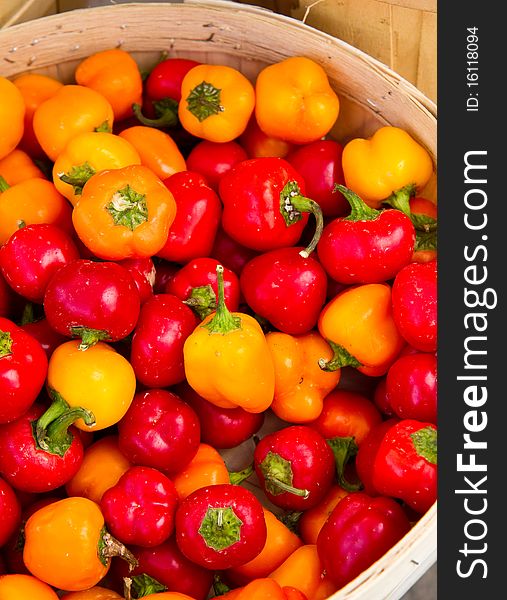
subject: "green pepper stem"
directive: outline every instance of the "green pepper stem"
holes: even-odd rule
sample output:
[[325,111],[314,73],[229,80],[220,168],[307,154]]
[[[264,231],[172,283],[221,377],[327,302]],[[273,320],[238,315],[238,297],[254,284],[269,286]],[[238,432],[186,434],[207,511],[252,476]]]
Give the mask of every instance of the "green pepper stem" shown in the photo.
[[5,191],[11,187],[8,183],[3,176],[0,175],[0,193],[1,193]]
[[264,478],[269,481],[273,485],[279,488],[284,491],[301,497],[305,499],[309,497],[310,493],[309,490],[297,488],[284,482],[278,478],[273,476],[269,476]]
[[203,81],[198,85],[192,89],[189,95],[186,99],[187,105],[187,109],[201,122],[210,117],[224,111],[224,108],[221,104],[221,89],[215,87],[210,83]]
[[302,213],[307,212],[313,214],[316,220],[316,229],[312,239],[307,247],[299,253],[303,258],[308,258],[310,254],[314,251],[321,236],[324,224],[322,211],[320,206],[317,202],[302,195],[299,187],[296,181],[288,181],[280,193],[280,211],[288,227],[302,219]]
[[253,464],[251,464],[243,470],[236,472],[229,472],[230,483],[234,485],[238,485],[247,479],[253,474],[254,470]]
[[163,127],[171,128],[176,126],[179,122],[177,114],[178,103],[175,100],[168,98],[166,103],[161,101],[154,103],[155,108],[160,116],[155,119],[148,118],[142,113],[142,109],[140,104],[135,103],[132,105],[132,109],[135,116],[143,125],[156,128],[165,128]]
[[72,336],[76,337],[81,338],[81,342],[78,348],[81,352],[86,350],[100,341],[107,340],[111,339],[110,333],[104,330],[99,330],[85,327],[81,326],[72,326],[71,329]]
[[218,294],[216,311],[213,317],[207,324],[203,325],[211,334],[226,334],[241,328],[241,319],[230,312],[225,304],[224,285],[224,281],[223,277],[224,267],[219,264],[216,268]]
[[375,220],[381,213],[381,211],[371,208],[354,192],[345,186],[336,183],[333,190],[341,192],[351,207],[351,212],[344,220],[355,222],[360,221],[364,221]]
[[332,358],[327,361],[323,358],[320,358],[318,362],[320,368],[325,371],[329,372],[338,370],[340,368],[348,366],[354,367],[356,368],[362,366],[362,363],[354,356],[347,351],[344,347],[337,344],[328,339],[326,341],[331,347],[334,353]]
[[325,440],[333,452],[335,460],[338,482],[341,487],[348,492],[352,492],[360,490],[362,486],[361,482],[355,483],[354,484],[347,481],[344,473],[346,464],[357,454],[358,448],[356,443],[354,437],[336,437]]
[[0,358],[12,354],[12,344],[13,342],[10,333],[0,330]]
[[190,307],[199,317],[202,320],[210,314],[215,311],[217,307],[216,296],[211,285],[207,283],[207,285],[192,288],[190,296],[182,302]]
[[401,211],[409,217],[411,217],[410,200],[416,193],[416,184],[409,184],[393,192],[383,203]]

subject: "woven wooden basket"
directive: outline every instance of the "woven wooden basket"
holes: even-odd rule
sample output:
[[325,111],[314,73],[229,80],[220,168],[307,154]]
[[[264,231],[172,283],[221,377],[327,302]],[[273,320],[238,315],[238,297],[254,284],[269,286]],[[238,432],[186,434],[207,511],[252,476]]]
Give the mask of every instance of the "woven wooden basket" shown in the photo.
[[[99,50],[121,47],[132,53],[141,67],[152,66],[164,49],[171,56],[191,57],[197,60],[234,66],[253,80],[263,66],[296,55],[305,55],[323,65],[341,101],[341,113],[332,135],[342,143],[355,136],[368,136],[381,126],[387,124],[404,128],[428,149],[436,165],[436,106],[411,84],[379,62],[348,44],[290,18],[255,7],[223,1],[204,0],[174,3],[133,3],[79,10],[47,17],[0,30],[0,75],[11,77],[30,71],[48,74],[71,83],[76,64],[85,57]],[[437,521],[435,504],[394,548],[356,579],[333,595],[332,600],[398,600],[436,560]],[[436,176],[424,191],[424,195],[436,201]]]

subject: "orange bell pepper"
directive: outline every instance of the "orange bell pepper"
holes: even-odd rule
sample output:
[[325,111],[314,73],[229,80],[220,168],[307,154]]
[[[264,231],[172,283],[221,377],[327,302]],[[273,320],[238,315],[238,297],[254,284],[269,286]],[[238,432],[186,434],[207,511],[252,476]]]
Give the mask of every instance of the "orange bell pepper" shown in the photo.
[[6,156],[15,149],[22,137],[24,129],[24,124],[25,106],[23,98],[16,86],[9,80],[4,77],[0,76],[0,159]]
[[162,180],[166,179],[177,172],[186,171],[186,165],[185,160],[178,147],[169,134],[155,128],[144,126],[134,126],[125,129],[119,133],[120,137],[125,139],[135,148],[139,155],[141,160],[141,164],[147,167]]
[[306,596],[300,591],[291,587],[282,587],[274,580],[267,578],[258,578],[243,587],[232,590],[218,597],[224,600],[308,600]]
[[29,517],[25,525],[25,543],[23,551],[23,561],[32,574],[48,584],[65,591],[82,591],[94,586],[106,575],[110,567],[112,557],[120,555],[134,565],[138,564],[132,554],[105,530],[103,516],[97,504],[85,498],[71,497],[54,502],[39,509]]
[[58,596],[54,590],[48,585],[35,577],[27,574],[8,574],[6,575],[0,575],[0,600],[58,600]]
[[36,110],[41,103],[50,98],[63,87],[63,83],[51,77],[45,75],[33,73],[27,73],[18,77],[13,80],[14,85],[19,89],[24,100],[25,105],[24,130],[23,136],[19,144],[20,148],[28,153],[31,157],[38,158],[44,158],[45,154],[40,145],[35,135],[33,128],[33,117]]
[[271,408],[276,415],[287,422],[296,423],[305,423],[315,420],[320,414],[322,410],[324,397],[337,386],[340,379],[340,370],[329,372],[323,371],[319,366],[319,359],[323,357],[329,360],[333,355],[333,351],[329,345],[317,332],[313,331],[306,334],[298,335],[291,335],[279,332],[270,332],[265,336],[272,356],[275,370],[275,389],[273,402]]
[[134,164],[141,164],[140,156],[132,145],[126,140],[114,134],[105,132],[84,132],[73,137],[55,161],[53,169],[53,181],[59,192],[75,205],[81,196],[83,187],[90,177],[99,171],[122,168]]
[[252,560],[245,564],[235,568],[229,569],[226,573],[226,579],[237,585],[242,586],[255,579],[268,577],[268,575],[276,569],[298,548],[302,545],[301,539],[294,533],[268,509],[264,508],[264,513],[267,530],[267,537],[265,545],[260,554]]
[[339,485],[334,484],[318,505],[303,512],[298,522],[298,529],[302,539],[305,544],[316,544],[318,535],[322,527],[333,510],[340,501],[349,493]]
[[119,121],[133,115],[132,104],[141,102],[142,96],[142,78],[137,63],[129,53],[118,48],[98,52],[89,56],[79,63],[75,71],[75,79],[77,83],[95,90],[105,97],[112,106],[115,120]]
[[330,131],[338,118],[340,107],[338,96],[331,87],[325,70],[314,61],[305,57],[295,56],[265,67],[258,75],[255,88],[256,96],[255,114],[259,127],[269,136],[299,144],[308,143],[320,139]]
[[429,152],[404,130],[400,128],[389,126],[379,128],[370,139],[356,138],[348,142],[343,149],[342,163],[346,186],[351,189],[363,199],[369,206],[376,208],[394,192],[405,186],[414,185],[418,191],[428,182],[433,172],[433,163]]
[[284,140],[269,136],[261,130],[256,120],[253,114],[245,130],[239,139],[240,144],[245,150],[249,158],[270,157],[275,157],[284,158],[294,149],[294,145]]
[[111,131],[114,119],[112,107],[105,97],[92,89],[84,86],[74,85],[64,85],[53,95],[39,105],[34,114],[33,121],[33,126],[36,138],[46,154],[54,162],[70,140],[79,133],[90,131]]
[[129,462],[118,448],[118,437],[114,435],[109,435],[99,439],[86,448],[80,468],[74,476],[66,483],[65,488],[68,495],[85,497],[99,504],[104,492],[115,485],[119,479],[131,466]]
[[151,257],[164,247],[167,240],[169,229],[176,215],[176,205],[173,195],[151,170],[141,165],[133,165],[122,168],[98,172],[89,179],[79,200],[73,210],[72,219],[77,235],[89,250],[99,258],[116,261],[127,258]]
[[87,590],[75,592],[71,592],[62,596],[60,600],[116,600],[118,599],[123,600],[123,596],[121,596],[114,591],[100,586],[95,586]]
[[404,342],[393,320],[390,285],[380,283],[352,286],[339,293],[325,306],[320,315],[318,323],[319,332],[329,343],[336,353],[331,361],[320,360],[321,368],[331,370],[345,366],[351,366],[366,374],[379,376],[385,373],[403,347]]
[[298,548],[274,571],[268,576],[282,587],[290,587],[295,588],[300,591],[310,600],[312,599],[321,583],[323,573],[323,569],[317,551],[316,545],[303,545]]
[[182,500],[199,488],[211,485],[225,484],[230,482],[229,473],[223,459],[217,450],[208,444],[201,443],[195,455],[189,464],[185,468],[172,478],[174,484],[180,500]]
[[1,175],[10,187],[27,179],[36,178],[45,178],[44,174],[36,165],[32,159],[27,153],[17,148],[0,160],[0,177]]
[[20,226],[41,223],[57,224],[71,234],[73,230],[71,216],[72,210],[70,205],[67,201],[56,189],[53,183],[45,179],[39,178],[27,179],[10,187],[0,176],[0,245],[4,244],[7,240]]
[[178,109],[178,115],[182,126],[194,136],[214,142],[228,142],[233,140],[243,133],[253,112],[255,104],[255,94],[254,87],[246,77],[236,69],[228,66],[203,64],[193,67],[184,77],[181,88],[181,99]]
[[231,408],[239,405],[248,412],[258,413],[268,409],[273,399],[275,382],[274,367],[264,334],[258,322],[250,315],[238,312],[230,313],[225,304],[224,297],[223,266],[217,265],[218,293],[217,310],[202,321],[186,340],[183,348],[185,373],[189,385],[201,396],[210,402],[223,408]]

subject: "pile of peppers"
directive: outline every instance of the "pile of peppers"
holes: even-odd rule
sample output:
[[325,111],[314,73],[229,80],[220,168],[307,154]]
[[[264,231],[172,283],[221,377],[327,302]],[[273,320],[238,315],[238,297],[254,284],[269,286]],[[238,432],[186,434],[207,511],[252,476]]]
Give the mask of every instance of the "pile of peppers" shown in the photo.
[[342,144],[329,134],[342,117],[339,98],[320,64],[298,55],[263,68],[253,81],[233,67],[164,56],[144,72],[129,53],[118,48],[98,52],[78,62],[71,83],[29,72],[12,80],[0,78],[0,597],[12,600],[107,600],[111,599],[200,600],[325,600],[371,566],[403,538],[437,500],[437,297],[436,203],[424,195],[435,169],[430,154],[409,132],[394,126],[379,127],[369,139],[355,138]]

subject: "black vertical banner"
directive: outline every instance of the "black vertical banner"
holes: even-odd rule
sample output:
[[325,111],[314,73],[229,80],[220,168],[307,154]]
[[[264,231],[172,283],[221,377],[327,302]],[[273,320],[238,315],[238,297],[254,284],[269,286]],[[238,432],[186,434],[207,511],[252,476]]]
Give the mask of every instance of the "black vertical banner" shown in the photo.
[[507,479],[507,434],[504,417],[507,406],[507,320],[506,316],[507,244],[507,177],[506,126],[507,104],[504,95],[507,33],[495,3],[465,0],[460,2],[438,2],[438,149],[439,247],[439,495],[438,522],[438,593],[440,598],[474,599],[507,597],[504,584],[507,573],[505,554],[507,528],[505,514],[505,490]]

